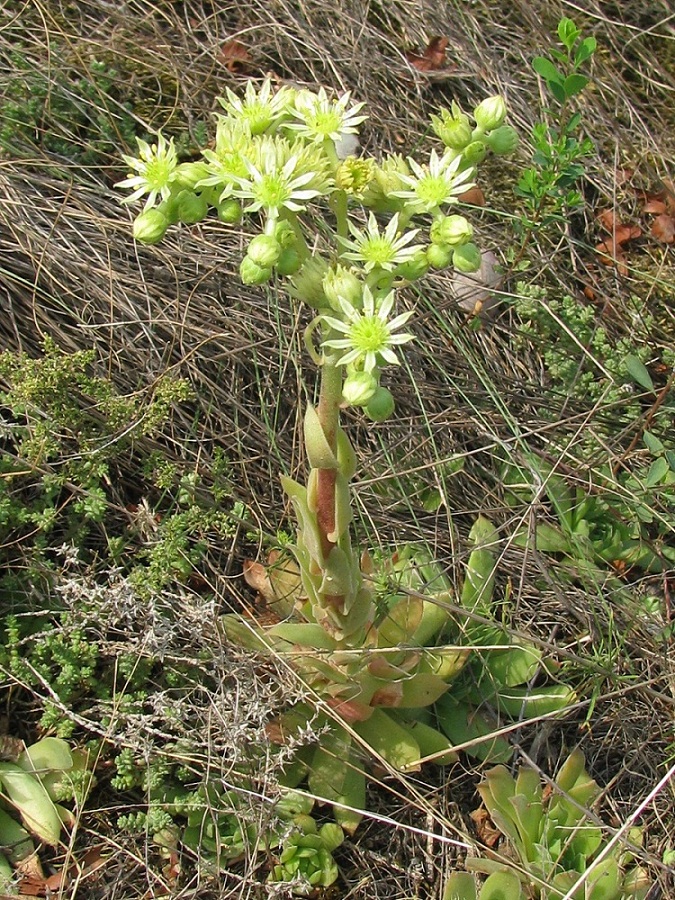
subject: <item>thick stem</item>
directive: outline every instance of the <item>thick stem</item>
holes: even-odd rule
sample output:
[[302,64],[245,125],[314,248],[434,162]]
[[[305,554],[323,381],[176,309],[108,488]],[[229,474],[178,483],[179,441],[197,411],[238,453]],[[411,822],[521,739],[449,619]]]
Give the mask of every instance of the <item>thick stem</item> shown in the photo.
[[[333,364],[327,359],[320,368],[321,376],[320,395],[317,414],[326,439],[334,454],[337,444],[337,433],[339,425],[339,408],[342,392],[342,372],[340,367]],[[336,473],[335,469],[318,469],[317,518],[324,557],[326,560],[336,542],[329,537],[335,533],[335,495]]]

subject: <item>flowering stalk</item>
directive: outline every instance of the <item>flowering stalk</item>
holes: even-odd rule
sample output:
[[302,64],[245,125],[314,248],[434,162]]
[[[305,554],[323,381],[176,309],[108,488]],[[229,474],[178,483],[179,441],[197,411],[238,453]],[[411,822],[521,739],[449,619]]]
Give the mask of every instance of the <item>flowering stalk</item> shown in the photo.
[[[126,203],[146,199],[133,227],[137,240],[156,244],[173,223],[197,223],[213,209],[223,224],[235,224],[248,213],[262,218],[262,231],[251,239],[239,272],[244,283],[264,284],[275,275],[290,278],[290,293],[316,311],[307,333],[307,344],[320,370],[319,403],[306,411],[304,429],[309,476],[305,486],[285,476],[281,480],[299,518],[295,552],[302,582],[304,620],[321,626],[338,648],[361,648],[375,616],[375,604],[351,541],[350,481],[355,469],[355,454],[340,424],[340,409],[359,406],[373,422],[383,422],[394,412],[394,396],[380,383],[383,367],[398,364],[397,351],[413,337],[403,329],[413,312],[394,313],[397,288],[423,277],[430,267],[474,271],[481,265],[471,226],[463,216],[446,213],[471,184],[477,163],[487,153],[514,149],[515,132],[503,123],[506,111],[501,97],[488,98],[474,110],[475,127],[456,105],[433,119],[433,128],[445,146],[442,152],[432,151],[426,163],[394,156],[379,161],[350,154],[364,116],[361,103],[352,104],[349,93],[333,100],[322,87],[318,92],[282,87],[275,94],[268,80],[257,90],[249,83],[242,98],[228,89],[217,124],[215,144],[197,163],[179,163],[173,143],[160,135],[155,145],[139,142],[140,158],[124,157],[132,172],[119,186],[133,190]],[[326,253],[308,250],[317,241],[305,239],[307,208],[326,202],[335,219],[334,244]],[[367,209],[366,224],[356,224],[358,206]]]

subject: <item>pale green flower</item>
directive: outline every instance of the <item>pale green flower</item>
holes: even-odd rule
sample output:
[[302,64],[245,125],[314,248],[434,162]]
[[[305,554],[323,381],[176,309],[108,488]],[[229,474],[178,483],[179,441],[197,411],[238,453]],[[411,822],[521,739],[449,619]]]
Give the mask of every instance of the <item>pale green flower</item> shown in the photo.
[[326,340],[321,344],[324,348],[348,351],[337,360],[338,365],[352,365],[356,368],[371,373],[385,362],[396,365],[399,361],[392,348],[405,343],[413,339],[413,335],[406,333],[395,333],[412,316],[412,311],[407,311],[389,320],[396,294],[393,290],[377,301],[368,286],[364,284],[363,293],[363,309],[357,309],[343,298],[339,298],[340,309],[345,319],[339,319],[325,315],[321,317],[322,321],[335,331],[340,332],[344,337]]
[[236,177],[247,177],[248,171],[245,160],[253,154],[255,145],[260,139],[253,138],[248,123],[219,116],[216,133],[215,150],[203,149],[203,156],[208,165],[209,175],[201,180],[199,187],[212,186],[222,188],[221,201],[227,197]]
[[276,94],[272,94],[271,81],[266,79],[258,92],[255,88],[253,82],[249,81],[243,98],[238,97],[231,89],[226,88],[227,100],[220,97],[218,101],[233,119],[246,123],[252,135],[262,134],[284,117],[289,103],[292,102],[294,91],[287,87],[282,87]]
[[458,171],[463,159],[452,150],[448,150],[443,156],[439,157],[435,150],[432,150],[428,166],[421,166],[414,160],[409,157],[408,162],[412,175],[401,174],[400,178],[409,188],[393,192],[394,196],[405,199],[416,213],[428,213],[438,209],[439,207],[457,202],[457,196],[473,185],[470,181],[475,172],[471,168]]
[[370,213],[366,230],[361,230],[349,222],[349,227],[354,240],[340,238],[341,243],[348,249],[341,254],[344,258],[363,263],[367,273],[377,267],[390,271],[414,256],[421,245],[408,246],[420,229],[412,229],[398,236],[398,213],[391,218],[384,231],[380,232],[378,224],[374,214]]
[[265,210],[270,218],[276,218],[282,209],[299,212],[304,210],[308,201],[325,192],[313,185],[321,175],[315,170],[307,169],[299,152],[289,156],[289,147],[288,142],[266,138],[256,147],[255,162],[248,158],[244,160],[247,171],[246,176],[232,175],[231,179],[233,186],[229,192],[231,196],[250,202],[245,207],[245,211]]
[[154,205],[158,197],[165,201],[171,194],[171,179],[179,163],[173,140],[167,141],[159,132],[156,144],[151,145],[138,137],[139,157],[123,156],[124,160],[136,174],[131,174],[125,179],[114,186],[120,188],[132,188],[134,192],[121,203],[131,203],[148,194],[144,209],[148,209]]
[[297,92],[293,106],[289,108],[289,112],[297,121],[285,122],[285,127],[292,130],[309,141],[321,142],[328,138],[337,143],[346,135],[358,133],[358,127],[368,116],[358,114],[365,103],[355,103],[348,109],[351,95],[348,91],[336,100],[329,99],[323,86],[317,93],[306,90]]

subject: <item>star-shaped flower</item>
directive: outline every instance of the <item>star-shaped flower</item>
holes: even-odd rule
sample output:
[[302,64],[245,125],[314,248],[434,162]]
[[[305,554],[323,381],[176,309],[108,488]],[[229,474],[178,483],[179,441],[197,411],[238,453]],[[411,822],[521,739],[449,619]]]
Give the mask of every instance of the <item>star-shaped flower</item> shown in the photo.
[[292,130],[309,141],[321,142],[328,138],[338,143],[346,135],[358,133],[358,127],[368,116],[358,114],[365,103],[355,103],[348,109],[351,95],[348,91],[336,100],[329,99],[323,86],[317,93],[310,91],[301,91],[296,95],[294,103],[288,110],[295,120],[285,124],[285,128]]
[[407,189],[394,191],[393,195],[407,201],[415,214],[431,213],[444,205],[456,203],[458,195],[472,187],[471,179],[475,173],[473,168],[458,170],[463,161],[462,156],[449,149],[441,158],[433,149],[427,166],[420,166],[414,159],[408,158],[408,163],[412,171],[411,175],[401,173],[400,178],[408,187]]
[[178,160],[173,139],[168,142],[159,132],[156,144],[151,145],[138,137],[139,157],[123,156],[124,161],[136,174],[131,174],[125,179],[114,186],[120,188],[133,188],[133,193],[121,202],[125,204],[131,203],[148,194],[144,209],[152,207],[159,196],[163,200],[168,199],[171,193],[170,181],[178,165]]
[[398,236],[398,213],[393,216],[382,233],[380,232],[378,223],[373,213],[370,213],[366,230],[361,230],[349,222],[349,227],[354,240],[339,238],[347,250],[341,254],[344,258],[363,263],[367,273],[377,267],[392,272],[395,267],[409,260],[420,249],[421,245],[408,246],[420,229],[412,229]]
[[344,316],[341,320],[331,316],[322,316],[322,321],[335,331],[340,332],[344,337],[328,339],[321,344],[324,348],[348,351],[337,360],[338,365],[353,365],[356,369],[371,373],[385,363],[397,365],[399,361],[392,348],[408,342],[413,339],[413,335],[406,333],[395,333],[412,316],[412,311],[405,311],[389,321],[395,298],[395,291],[391,292],[376,300],[368,285],[363,286],[363,308],[359,310],[343,298],[339,298],[340,309]]

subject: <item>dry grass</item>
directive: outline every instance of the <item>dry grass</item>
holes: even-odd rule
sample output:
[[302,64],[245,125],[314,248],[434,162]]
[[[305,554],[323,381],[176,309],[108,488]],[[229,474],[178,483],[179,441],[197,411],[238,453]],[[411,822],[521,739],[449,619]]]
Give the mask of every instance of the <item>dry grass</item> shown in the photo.
[[[588,204],[564,234],[543,235],[528,246],[528,280],[574,296],[592,285],[599,314],[617,334],[629,333],[631,297],[652,301],[659,320],[653,346],[669,346],[675,336],[672,308],[673,250],[646,239],[636,249],[628,276],[594,263],[595,211],[610,207],[629,220],[639,215],[634,186],[650,189],[675,173],[675,25],[666,2],[626,4],[588,0],[583,4],[489,0],[439,3],[428,0],[241,0],[237,3],[25,2],[0,8],[0,97],[15,75],[15,50],[45,74],[56,95],[86,76],[92,60],[103,59],[119,71],[117,117],[130,100],[139,129],[198,133],[226,85],[237,90],[250,75],[353,91],[371,113],[364,134],[365,149],[397,152],[428,144],[427,115],[454,98],[466,107],[497,91],[507,95],[511,121],[523,136],[519,159],[492,163],[482,183],[490,206],[478,216],[482,244],[504,259],[513,239],[507,222],[489,209],[515,212],[512,184],[528,153],[527,134],[540,115],[540,89],[527,61],[547,47],[561,13],[599,40],[591,90],[584,97],[584,124],[597,149],[584,184]],[[112,186],[123,174],[116,157],[126,150],[122,133],[88,170],[46,151],[38,127],[21,157],[0,160],[0,346],[38,354],[45,334],[67,349],[96,346],[103,370],[126,392],[145,388],[169,369],[189,380],[196,399],[176,411],[164,448],[188,467],[207,469],[215,447],[224,447],[233,462],[237,496],[266,533],[289,525],[277,473],[302,469],[297,397],[314,378],[300,340],[306,316],[269,292],[241,286],[236,276],[244,237],[213,223],[171,231],[158,249],[133,245],[129,218]],[[436,275],[418,300],[417,335],[405,369],[392,378],[399,414],[393,423],[367,430],[355,417],[349,424],[362,459],[360,500],[381,542],[413,540],[428,544],[459,580],[468,528],[479,510],[510,531],[494,459],[521,434],[546,446],[552,425],[541,409],[541,362],[535,349],[514,353],[516,323],[508,309],[476,334],[450,298],[448,280]],[[507,547],[501,560],[500,583],[512,585],[512,625],[555,648],[578,682],[583,701],[565,723],[517,733],[517,739],[547,773],[571,747],[581,743],[594,776],[605,786],[604,820],[616,829],[650,798],[638,821],[646,827],[645,854],[667,899],[675,890],[659,861],[674,832],[672,784],[649,796],[673,760],[673,655],[629,609],[612,606],[612,585],[598,584],[595,591],[559,579],[549,559]],[[234,748],[255,737],[258,711],[276,707],[299,687],[284,669],[257,673],[217,638],[219,612],[249,601],[239,576],[243,546],[212,551],[206,579],[214,600],[208,609],[187,590],[168,598],[180,625],[162,648],[169,666],[181,659],[210,659],[205,685],[193,684],[169,724],[162,700],[150,721],[114,716],[105,737],[148,753],[166,740],[191,739],[194,767],[226,774]],[[444,837],[478,845],[468,813],[476,804],[476,775],[465,761],[450,771],[373,784],[372,818],[340,854],[344,880],[330,897],[373,898],[439,897],[444,872],[465,852]],[[104,776],[95,799],[101,808],[84,811],[75,846],[103,843],[110,858],[101,874],[70,886],[64,896],[130,898],[165,894],[191,898],[264,896],[264,860],[221,874],[187,864],[180,886],[171,885],[151,844],[116,834]],[[101,601],[126,647],[157,656],[146,611],[116,608],[111,593]],[[412,473],[441,486],[445,503],[433,514],[396,495],[396,480]],[[426,75],[409,66],[406,51],[421,52],[433,35],[448,35],[448,72]],[[585,419],[565,408],[554,434],[568,441],[570,466]],[[243,74],[232,74],[223,63],[223,45],[235,36],[251,54]],[[463,473],[442,480],[437,463],[452,457],[465,457]],[[631,585],[636,594],[668,585],[645,577]],[[62,138],[82,150],[83,135],[62,123]],[[81,727],[96,734],[101,710],[94,706]],[[627,183],[617,176],[626,167],[635,173]]]

